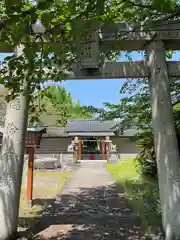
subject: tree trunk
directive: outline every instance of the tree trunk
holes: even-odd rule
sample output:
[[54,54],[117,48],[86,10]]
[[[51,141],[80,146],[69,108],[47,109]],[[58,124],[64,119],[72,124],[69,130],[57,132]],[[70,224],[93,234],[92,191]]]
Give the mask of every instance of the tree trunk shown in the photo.
[[171,240],[175,236],[180,238],[180,168],[180,163],[178,145],[176,133],[170,94],[170,91],[168,78],[168,74],[165,54],[164,43],[160,41],[153,41],[148,45],[147,50],[147,61],[149,68],[150,72],[149,85],[151,94],[152,108],[152,117],[154,129],[154,136],[156,156],[158,171],[159,186],[160,192],[160,196],[162,211],[162,221],[167,240]]
[[28,85],[25,80],[24,92],[17,98],[13,101],[7,104],[5,124],[4,129],[3,136],[2,149],[2,153],[0,161],[0,239],[3,240],[11,239],[15,236],[17,227],[18,219],[20,196],[21,186],[23,167],[24,160],[25,138],[26,131],[27,127],[28,113]]

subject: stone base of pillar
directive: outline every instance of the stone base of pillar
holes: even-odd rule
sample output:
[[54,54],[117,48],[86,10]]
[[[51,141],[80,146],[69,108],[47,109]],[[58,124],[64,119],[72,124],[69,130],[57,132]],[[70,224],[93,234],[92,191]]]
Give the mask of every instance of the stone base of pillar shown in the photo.
[[26,201],[27,207],[32,208],[33,206],[33,200],[28,200]]

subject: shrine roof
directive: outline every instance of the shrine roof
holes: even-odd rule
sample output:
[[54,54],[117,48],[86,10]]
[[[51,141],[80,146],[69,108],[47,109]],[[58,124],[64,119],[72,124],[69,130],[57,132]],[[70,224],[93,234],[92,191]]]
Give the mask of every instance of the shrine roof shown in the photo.
[[116,135],[112,132],[71,132],[67,135],[70,136],[80,136],[84,137],[83,136],[91,137],[95,137],[98,136],[96,137],[105,136],[112,136]]
[[44,127],[31,127],[27,128],[27,131],[30,132],[37,132],[46,133],[46,128]]
[[42,135],[44,136],[42,137],[66,137],[69,135],[67,134],[69,133],[65,132],[65,128],[57,127],[49,127],[47,128],[46,129],[46,133]]
[[73,120],[69,120],[67,124],[67,128],[64,130],[69,133],[78,132],[113,132],[117,129],[114,129],[114,126],[117,124],[113,121],[101,121],[89,119],[71,119]]
[[120,137],[129,137],[133,136],[137,133],[137,129],[135,128],[124,130],[123,134],[118,134],[117,123],[113,121],[106,121],[104,122],[96,120],[84,119],[72,119],[74,120],[69,120],[66,128],[58,127],[50,127],[46,128],[46,134],[43,134],[43,137],[59,137],[78,136],[113,136],[117,135]]
[[[43,133],[43,137],[54,137],[83,136],[116,136],[114,135],[121,137],[131,137],[136,135],[138,129],[134,128],[124,130],[122,134],[118,134],[117,123],[113,121],[106,121],[104,122],[96,120],[84,119],[75,119],[73,120],[69,120],[66,128],[60,127],[47,127],[38,126],[36,125],[30,128],[26,128],[28,132],[34,131],[32,132],[39,132]],[[0,128],[0,137],[3,133],[3,128]]]

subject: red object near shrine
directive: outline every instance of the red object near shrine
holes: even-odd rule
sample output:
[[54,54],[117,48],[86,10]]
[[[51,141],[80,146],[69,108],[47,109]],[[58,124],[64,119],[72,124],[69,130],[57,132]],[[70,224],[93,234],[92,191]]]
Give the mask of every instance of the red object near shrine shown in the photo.
[[31,205],[32,207],[33,191],[33,174],[34,158],[35,148],[39,148],[40,147],[40,143],[42,136],[42,134],[46,132],[46,129],[44,128],[39,131],[35,130],[36,129],[27,131],[27,133],[25,142],[25,146],[28,150],[28,168],[27,185],[27,193],[26,191],[27,196],[27,200]]
[[89,160],[95,160],[94,154],[91,154],[89,158]]

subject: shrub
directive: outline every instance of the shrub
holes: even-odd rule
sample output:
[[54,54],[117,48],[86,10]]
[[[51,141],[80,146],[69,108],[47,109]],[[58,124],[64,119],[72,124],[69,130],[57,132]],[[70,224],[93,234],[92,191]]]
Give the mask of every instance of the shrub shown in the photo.
[[[149,176],[155,179],[157,179],[157,167],[155,154],[154,145],[153,133],[152,130],[146,130],[138,135],[137,138],[137,147],[141,149],[140,153],[138,155],[135,160],[137,169],[139,170],[141,174],[145,176]],[[180,130],[178,129],[176,129],[178,142],[179,149],[180,151]]]
[[151,130],[147,130],[138,135],[137,146],[137,147],[141,149],[140,153],[138,155],[135,160],[137,169],[139,170],[142,175],[149,176],[153,178],[156,178],[157,176],[157,169],[155,153],[154,149],[154,145],[153,134]]

